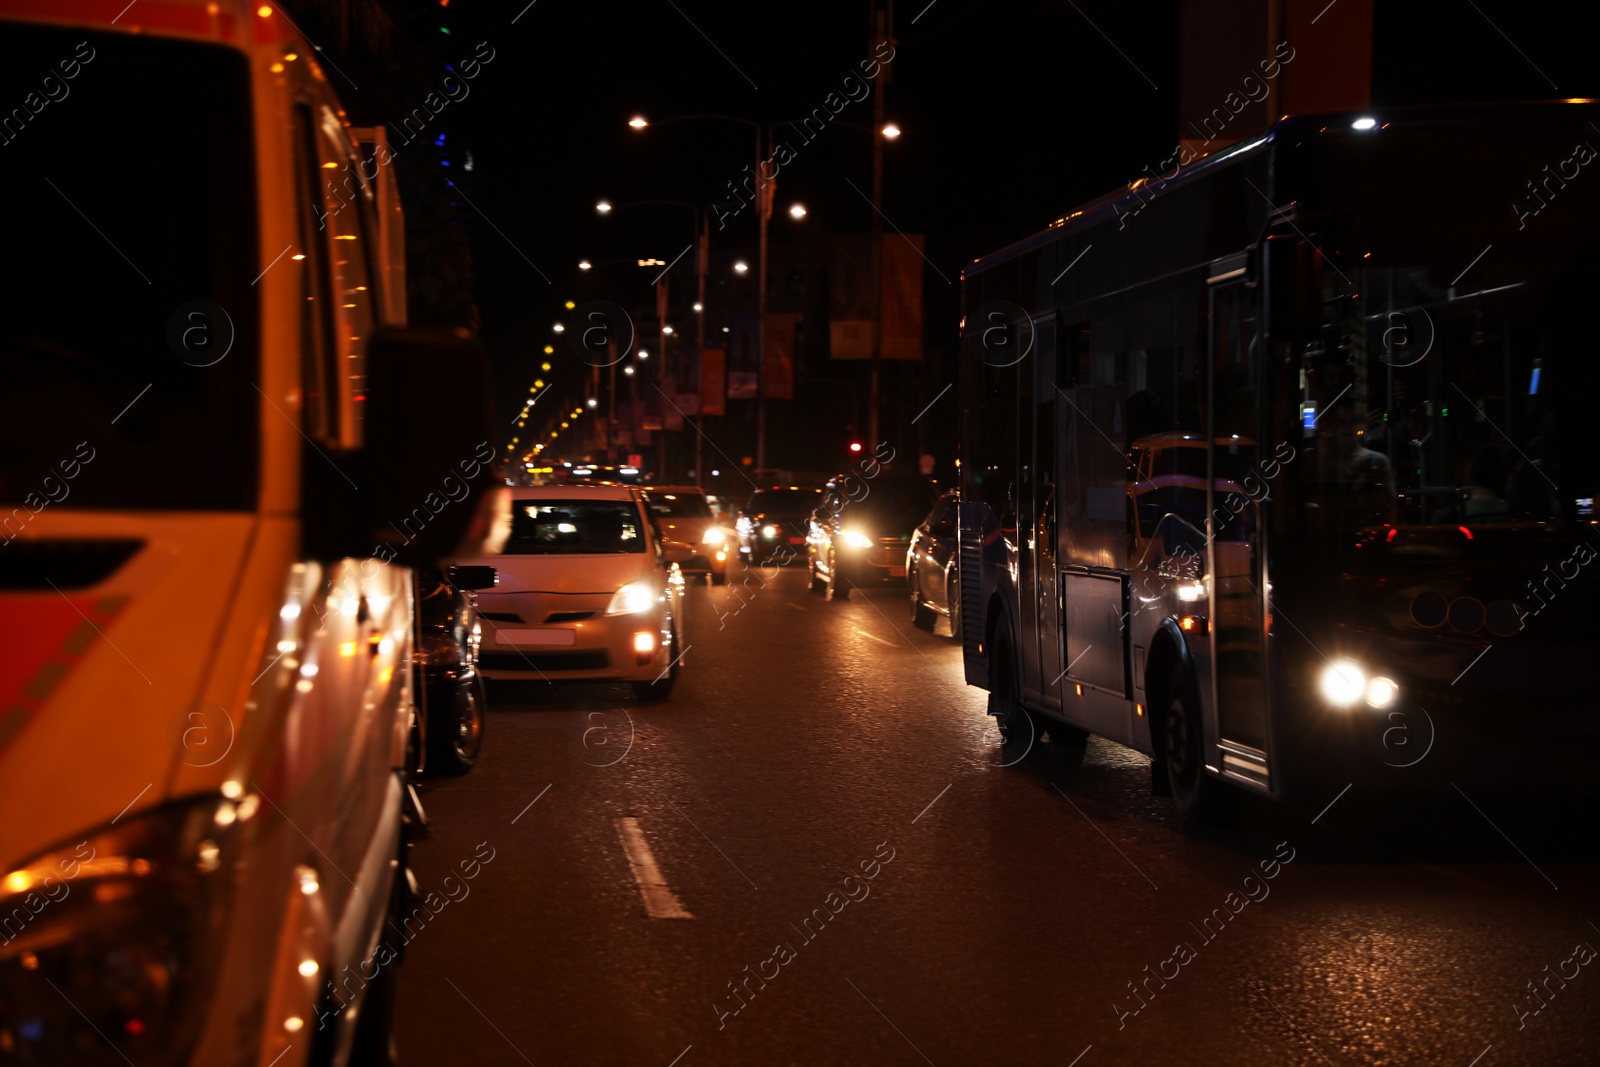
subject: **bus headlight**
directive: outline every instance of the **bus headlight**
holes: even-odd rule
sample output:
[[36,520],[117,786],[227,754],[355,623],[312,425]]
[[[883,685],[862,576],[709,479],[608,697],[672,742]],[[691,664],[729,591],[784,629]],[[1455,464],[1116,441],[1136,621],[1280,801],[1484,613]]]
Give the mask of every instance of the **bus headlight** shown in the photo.
[[1393,705],[1397,700],[1399,693],[1399,686],[1394,680],[1383,676],[1377,676],[1368,681],[1365,690],[1366,702],[1372,707],[1378,709],[1384,709]]
[[1349,660],[1336,660],[1326,666],[1321,674],[1320,686],[1323,697],[1331,704],[1341,707],[1350,707],[1361,699],[1367,687],[1366,675],[1358,665]]
[[863,549],[872,547],[874,542],[871,537],[857,530],[846,530],[842,535],[843,539],[847,545],[854,548]]

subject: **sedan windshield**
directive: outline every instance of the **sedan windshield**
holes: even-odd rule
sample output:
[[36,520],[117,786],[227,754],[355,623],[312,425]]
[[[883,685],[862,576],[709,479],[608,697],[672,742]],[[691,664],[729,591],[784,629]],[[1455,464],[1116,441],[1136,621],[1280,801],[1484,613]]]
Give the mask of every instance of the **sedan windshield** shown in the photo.
[[641,516],[634,505],[627,501],[522,500],[514,506],[511,531],[504,551],[505,555],[644,553],[646,545]]

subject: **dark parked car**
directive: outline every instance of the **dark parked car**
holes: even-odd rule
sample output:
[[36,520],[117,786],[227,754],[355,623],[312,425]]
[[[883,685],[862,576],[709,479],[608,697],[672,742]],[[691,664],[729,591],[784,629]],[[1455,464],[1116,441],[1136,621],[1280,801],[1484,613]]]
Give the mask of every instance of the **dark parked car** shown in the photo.
[[960,640],[960,590],[957,569],[957,524],[959,496],[956,490],[949,490],[940,497],[929,514],[913,533],[906,559],[912,618],[915,626],[932,632],[939,615],[949,618],[951,636]]
[[419,708],[424,773],[459,776],[472,768],[482,747],[487,702],[483,678],[476,669],[481,627],[469,589],[493,587],[495,579],[492,567],[457,567],[446,574],[435,567],[417,569],[417,629],[414,654],[415,690]]
[[809,522],[808,557],[812,590],[825,593],[830,599],[845,599],[852,587],[903,581],[907,574],[906,560],[912,532],[928,513],[940,493],[931,479],[915,475],[880,472],[875,478],[860,474],[842,475],[830,480]]
[[740,554],[747,563],[759,564],[775,557],[782,561],[801,558],[805,553],[810,515],[821,503],[822,489],[774,486],[770,488],[756,491],[745,505],[736,522]]

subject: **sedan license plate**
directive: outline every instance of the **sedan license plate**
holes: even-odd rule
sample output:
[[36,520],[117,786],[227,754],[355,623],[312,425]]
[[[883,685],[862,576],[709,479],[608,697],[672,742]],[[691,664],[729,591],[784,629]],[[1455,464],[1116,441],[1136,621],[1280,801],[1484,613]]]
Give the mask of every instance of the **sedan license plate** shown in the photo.
[[907,568],[903,565],[890,565],[889,572],[891,577],[905,577],[907,574]]
[[526,646],[572,646],[575,642],[575,632],[568,629],[498,629],[495,636],[497,644],[521,647]]

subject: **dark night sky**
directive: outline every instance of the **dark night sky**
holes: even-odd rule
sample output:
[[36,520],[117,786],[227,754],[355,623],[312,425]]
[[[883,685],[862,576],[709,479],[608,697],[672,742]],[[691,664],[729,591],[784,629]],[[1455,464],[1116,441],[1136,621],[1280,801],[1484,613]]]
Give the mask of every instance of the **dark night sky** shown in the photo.
[[[470,223],[483,334],[494,355],[506,422],[519,404],[565,300],[605,297],[631,307],[649,300],[649,274],[628,267],[579,274],[576,261],[675,255],[689,240],[689,214],[678,208],[636,208],[602,220],[592,211],[595,200],[673,199],[704,203],[720,197],[754,155],[750,128],[729,123],[684,123],[636,134],[625,126],[628,116],[717,112],[771,121],[809,112],[868,54],[868,4],[862,0],[783,5],[672,0],[633,0],[625,4],[549,0],[451,1],[452,42],[464,56],[482,40],[497,52],[454,117],[463,145],[473,152]],[[903,126],[904,136],[886,149],[883,211],[902,231],[928,234],[927,257],[952,280],[966,261],[1032,233],[1076,204],[1128,181],[1146,164],[1166,158],[1176,137],[1179,49],[1176,0],[1137,4],[1089,0],[1003,4],[978,0],[904,0],[896,6],[895,53],[885,115]],[[1562,28],[1548,7],[1506,2],[1378,2],[1375,29],[1374,104],[1583,95],[1597,91],[1596,65],[1576,27]],[[870,185],[869,141],[853,130],[833,126],[805,148],[778,176],[778,210],[799,199],[811,210],[803,225],[774,214],[772,244],[868,228],[869,207],[861,195]],[[952,350],[958,312],[955,288],[927,272],[928,346]],[[713,231],[713,249],[756,245],[752,211],[722,232]],[[580,396],[578,362],[558,347],[556,387],[568,402]],[[871,98],[847,108],[840,119],[871,124]]]

